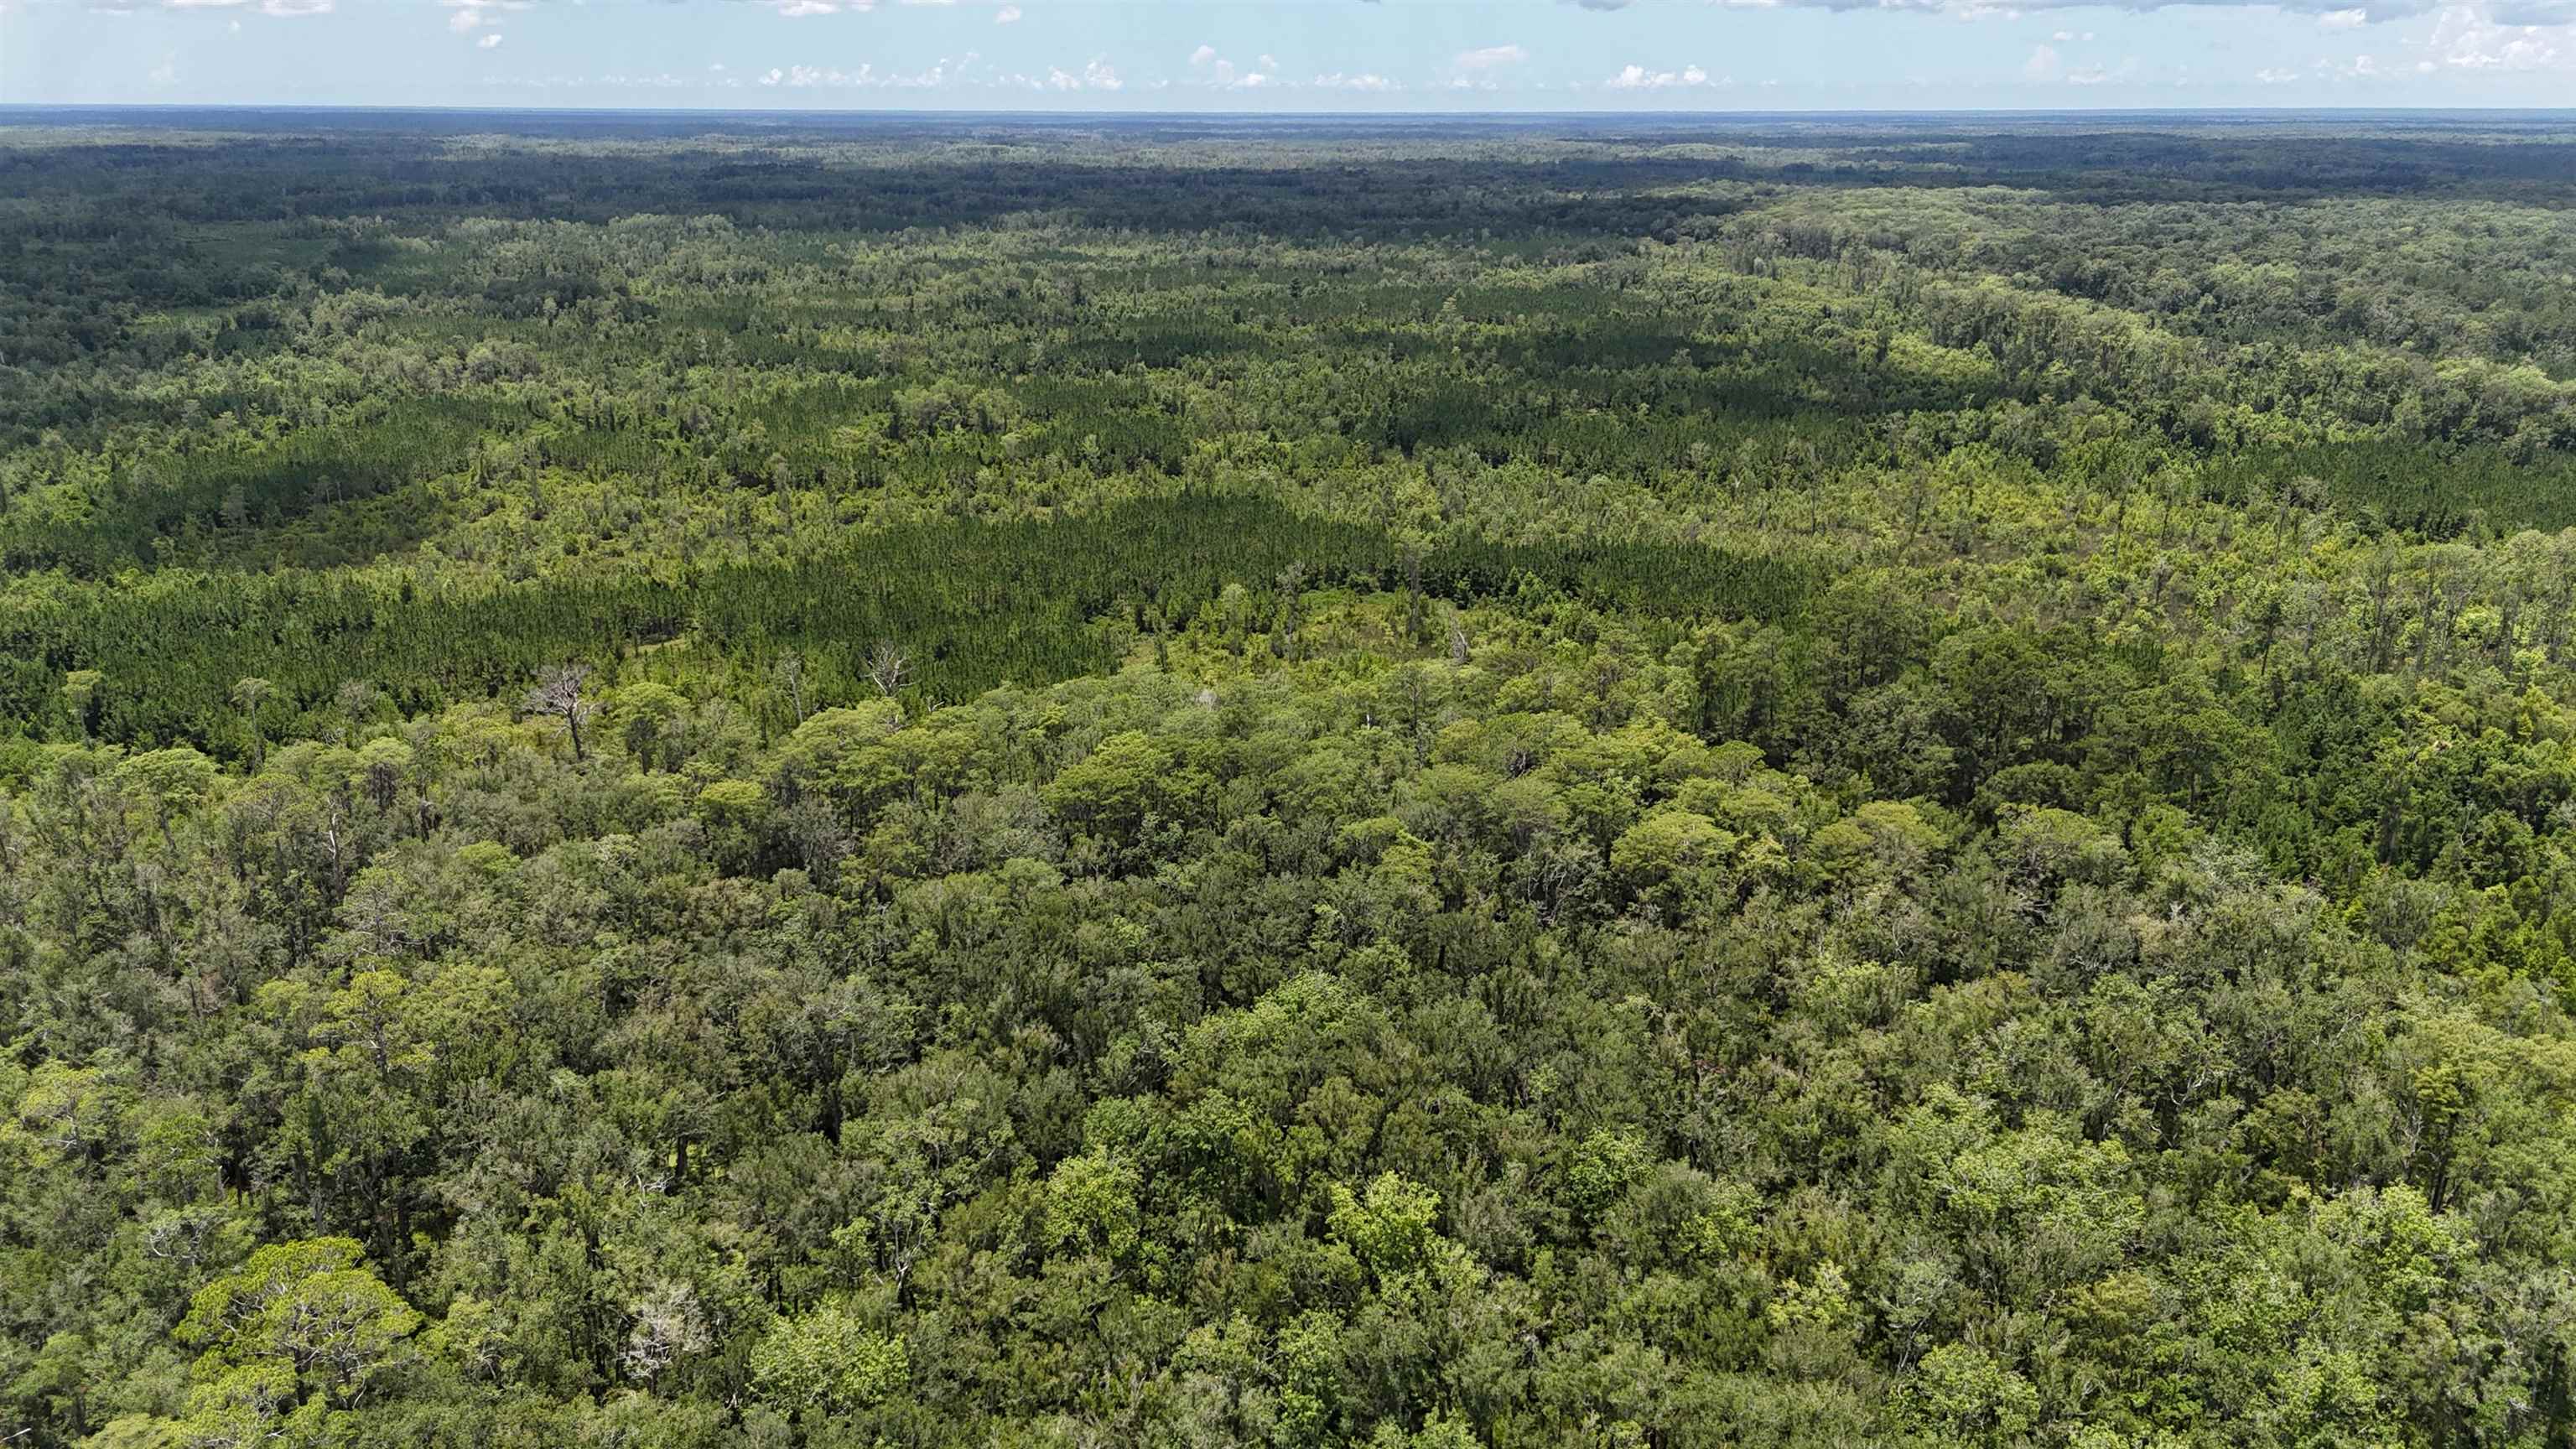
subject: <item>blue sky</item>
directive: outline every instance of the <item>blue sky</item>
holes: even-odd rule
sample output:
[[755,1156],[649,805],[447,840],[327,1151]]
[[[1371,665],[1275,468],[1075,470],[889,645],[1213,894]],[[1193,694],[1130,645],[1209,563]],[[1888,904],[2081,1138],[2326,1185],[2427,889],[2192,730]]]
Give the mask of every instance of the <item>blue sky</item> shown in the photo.
[[539,107],[1336,112],[2403,106],[2561,106],[2576,104],[2576,0],[2295,0],[2269,5],[2198,3],[2147,8],[1978,0],[1034,0],[0,0],[0,103],[345,104]]

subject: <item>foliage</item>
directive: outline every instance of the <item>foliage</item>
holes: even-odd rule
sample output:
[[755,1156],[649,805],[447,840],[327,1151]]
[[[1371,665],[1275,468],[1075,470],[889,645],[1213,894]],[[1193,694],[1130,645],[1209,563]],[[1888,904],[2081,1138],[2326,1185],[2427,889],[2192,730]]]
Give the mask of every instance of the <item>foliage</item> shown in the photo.
[[2576,669],[2569,136],[2551,117],[2175,121],[2099,134],[2042,121],[1576,122],[1425,127],[589,119],[173,115],[148,128],[0,128],[0,1162],[0,1440],[65,1445],[1770,1445],[2559,1445],[2576,1433]]

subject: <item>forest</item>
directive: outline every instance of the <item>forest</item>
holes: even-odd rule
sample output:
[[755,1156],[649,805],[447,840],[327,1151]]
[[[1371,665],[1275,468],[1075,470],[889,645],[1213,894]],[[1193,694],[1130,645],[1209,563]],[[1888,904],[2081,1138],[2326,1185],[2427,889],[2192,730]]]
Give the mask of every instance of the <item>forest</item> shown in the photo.
[[1431,121],[0,111],[0,1443],[13,1449],[1920,1448],[2540,1449],[2576,1442],[2576,121],[2535,115],[1620,118]]

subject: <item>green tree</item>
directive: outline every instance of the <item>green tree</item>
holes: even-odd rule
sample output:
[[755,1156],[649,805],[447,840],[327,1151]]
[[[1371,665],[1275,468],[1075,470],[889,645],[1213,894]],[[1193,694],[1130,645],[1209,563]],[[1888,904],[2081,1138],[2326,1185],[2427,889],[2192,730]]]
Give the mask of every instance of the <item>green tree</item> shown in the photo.
[[363,1265],[360,1245],[347,1238],[323,1238],[272,1245],[257,1250],[240,1270],[217,1278],[198,1291],[175,1333],[181,1342],[199,1348],[190,1414],[179,1433],[191,1443],[215,1442],[224,1426],[317,1408],[338,1411],[359,1408],[379,1393],[404,1360],[405,1341],[424,1319]]
[[763,1400],[798,1415],[831,1416],[851,1413],[880,1403],[903,1387],[910,1372],[904,1340],[874,1330],[842,1308],[827,1305],[805,1314],[777,1322],[752,1350],[750,1362],[753,1383]]

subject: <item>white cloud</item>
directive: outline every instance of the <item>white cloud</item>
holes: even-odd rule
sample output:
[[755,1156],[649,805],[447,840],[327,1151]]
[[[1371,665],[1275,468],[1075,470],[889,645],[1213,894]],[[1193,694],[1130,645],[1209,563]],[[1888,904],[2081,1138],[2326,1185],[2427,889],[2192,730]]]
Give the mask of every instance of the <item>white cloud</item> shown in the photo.
[[[979,52],[969,51],[953,59],[944,57],[920,72],[879,72],[872,63],[863,63],[854,70],[806,64],[773,67],[755,77],[755,84],[769,88],[920,91],[971,88],[1023,91],[1120,91],[1128,84],[1106,57],[1095,57],[1077,70],[1049,66],[1042,74],[1002,73],[983,63]],[[723,83],[732,87],[740,83],[729,76]]]
[[995,14],[995,25],[1006,25],[1015,23],[1023,17],[1023,11],[1016,5],[1004,5]]
[[2576,66],[2576,24],[2501,24],[2492,10],[2456,4],[2442,9],[2427,47],[2444,66],[2461,70],[2519,72],[2554,70]]
[[477,42],[478,48],[487,50],[496,49],[504,43],[505,36],[497,32],[484,34]]
[[[335,0],[256,0],[256,8],[264,15],[282,18],[291,18],[328,13],[334,9]],[[159,0],[160,8],[172,10],[233,9],[254,4],[254,0]],[[128,14],[136,7],[127,0],[116,0],[116,3],[93,3],[92,9]],[[228,29],[238,31],[239,21],[229,23]],[[0,12],[9,8],[4,4],[0,4]]]
[[[2350,0],[2118,0],[2118,9],[2153,11],[2189,5],[2206,9],[2266,9],[2309,18],[2328,29],[2347,29],[2363,24],[2470,9],[2488,23],[2508,29],[2536,28],[2559,33],[2550,43],[2557,47],[2576,25],[2576,0]],[[1841,12],[1860,10],[1896,11],[1970,19],[1991,18],[2102,6],[2105,0],[1708,0],[1709,4],[1731,8],[1799,7]],[[86,0],[95,9],[117,11],[156,8],[173,10],[253,7],[274,15],[318,14],[332,9],[333,0]],[[738,0],[793,17],[873,10],[881,0]],[[1567,0],[1583,10],[1609,11],[1630,9],[1636,0]],[[2059,45],[2095,39],[2091,32],[2055,31]],[[961,0],[895,0],[900,4],[949,5]],[[1002,0],[999,12],[1019,13],[1020,0]],[[578,6],[584,0],[560,0]]]
[[[2118,8],[2134,11],[2157,11],[2186,5],[2210,9],[2263,9],[2322,19],[2358,10],[2364,23],[2438,14],[2461,5],[2461,0],[2358,0],[2278,0],[2118,0]],[[1840,12],[1860,10],[1897,11],[1972,19],[2008,17],[2028,11],[2043,12],[2099,7],[2105,0],[1710,0],[1714,5],[1784,5]],[[2509,27],[2536,26],[2547,29],[2576,25],[2576,0],[2479,0],[2479,9],[2493,21]],[[1633,0],[1571,0],[1586,10],[1625,9]],[[2353,22],[2336,20],[2328,28],[2342,28]]]
[[1527,59],[1527,52],[1519,44],[1504,44],[1461,52],[1455,58],[1454,65],[1460,70],[1484,70],[1519,64]]
[[2292,70],[2274,67],[2255,72],[2254,79],[2260,83],[2267,85],[2276,85],[2293,83],[2299,79],[2298,73]]
[[1202,45],[1190,56],[1190,67],[1199,74],[1187,84],[1224,90],[1240,90],[1274,88],[1283,85],[1276,73],[1275,61],[1267,54],[1260,56],[1254,70],[1244,71],[1217,53],[1212,46]]
[[2059,72],[2061,63],[2059,53],[2052,45],[2042,44],[2035,47],[2022,66],[2022,74],[2030,80],[2053,80]]
[[[447,24],[452,33],[465,34],[491,22],[497,12],[525,9],[529,0],[440,0],[451,12]],[[279,0],[267,0],[273,4]]]
[[1603,83],[1610,89],[1625,90],[1656,90],[1703,87],[1711,84],[1710,78],[1702,67],[1689,65],[1678,71],[1649,71],[1642,65],[1630,64]]
[[1403,85],[1377,73],[1347,74],[1336,72],[1317,75],[1311,83],[1315,88],[1368,93],[1389,93],[1404,90]]

